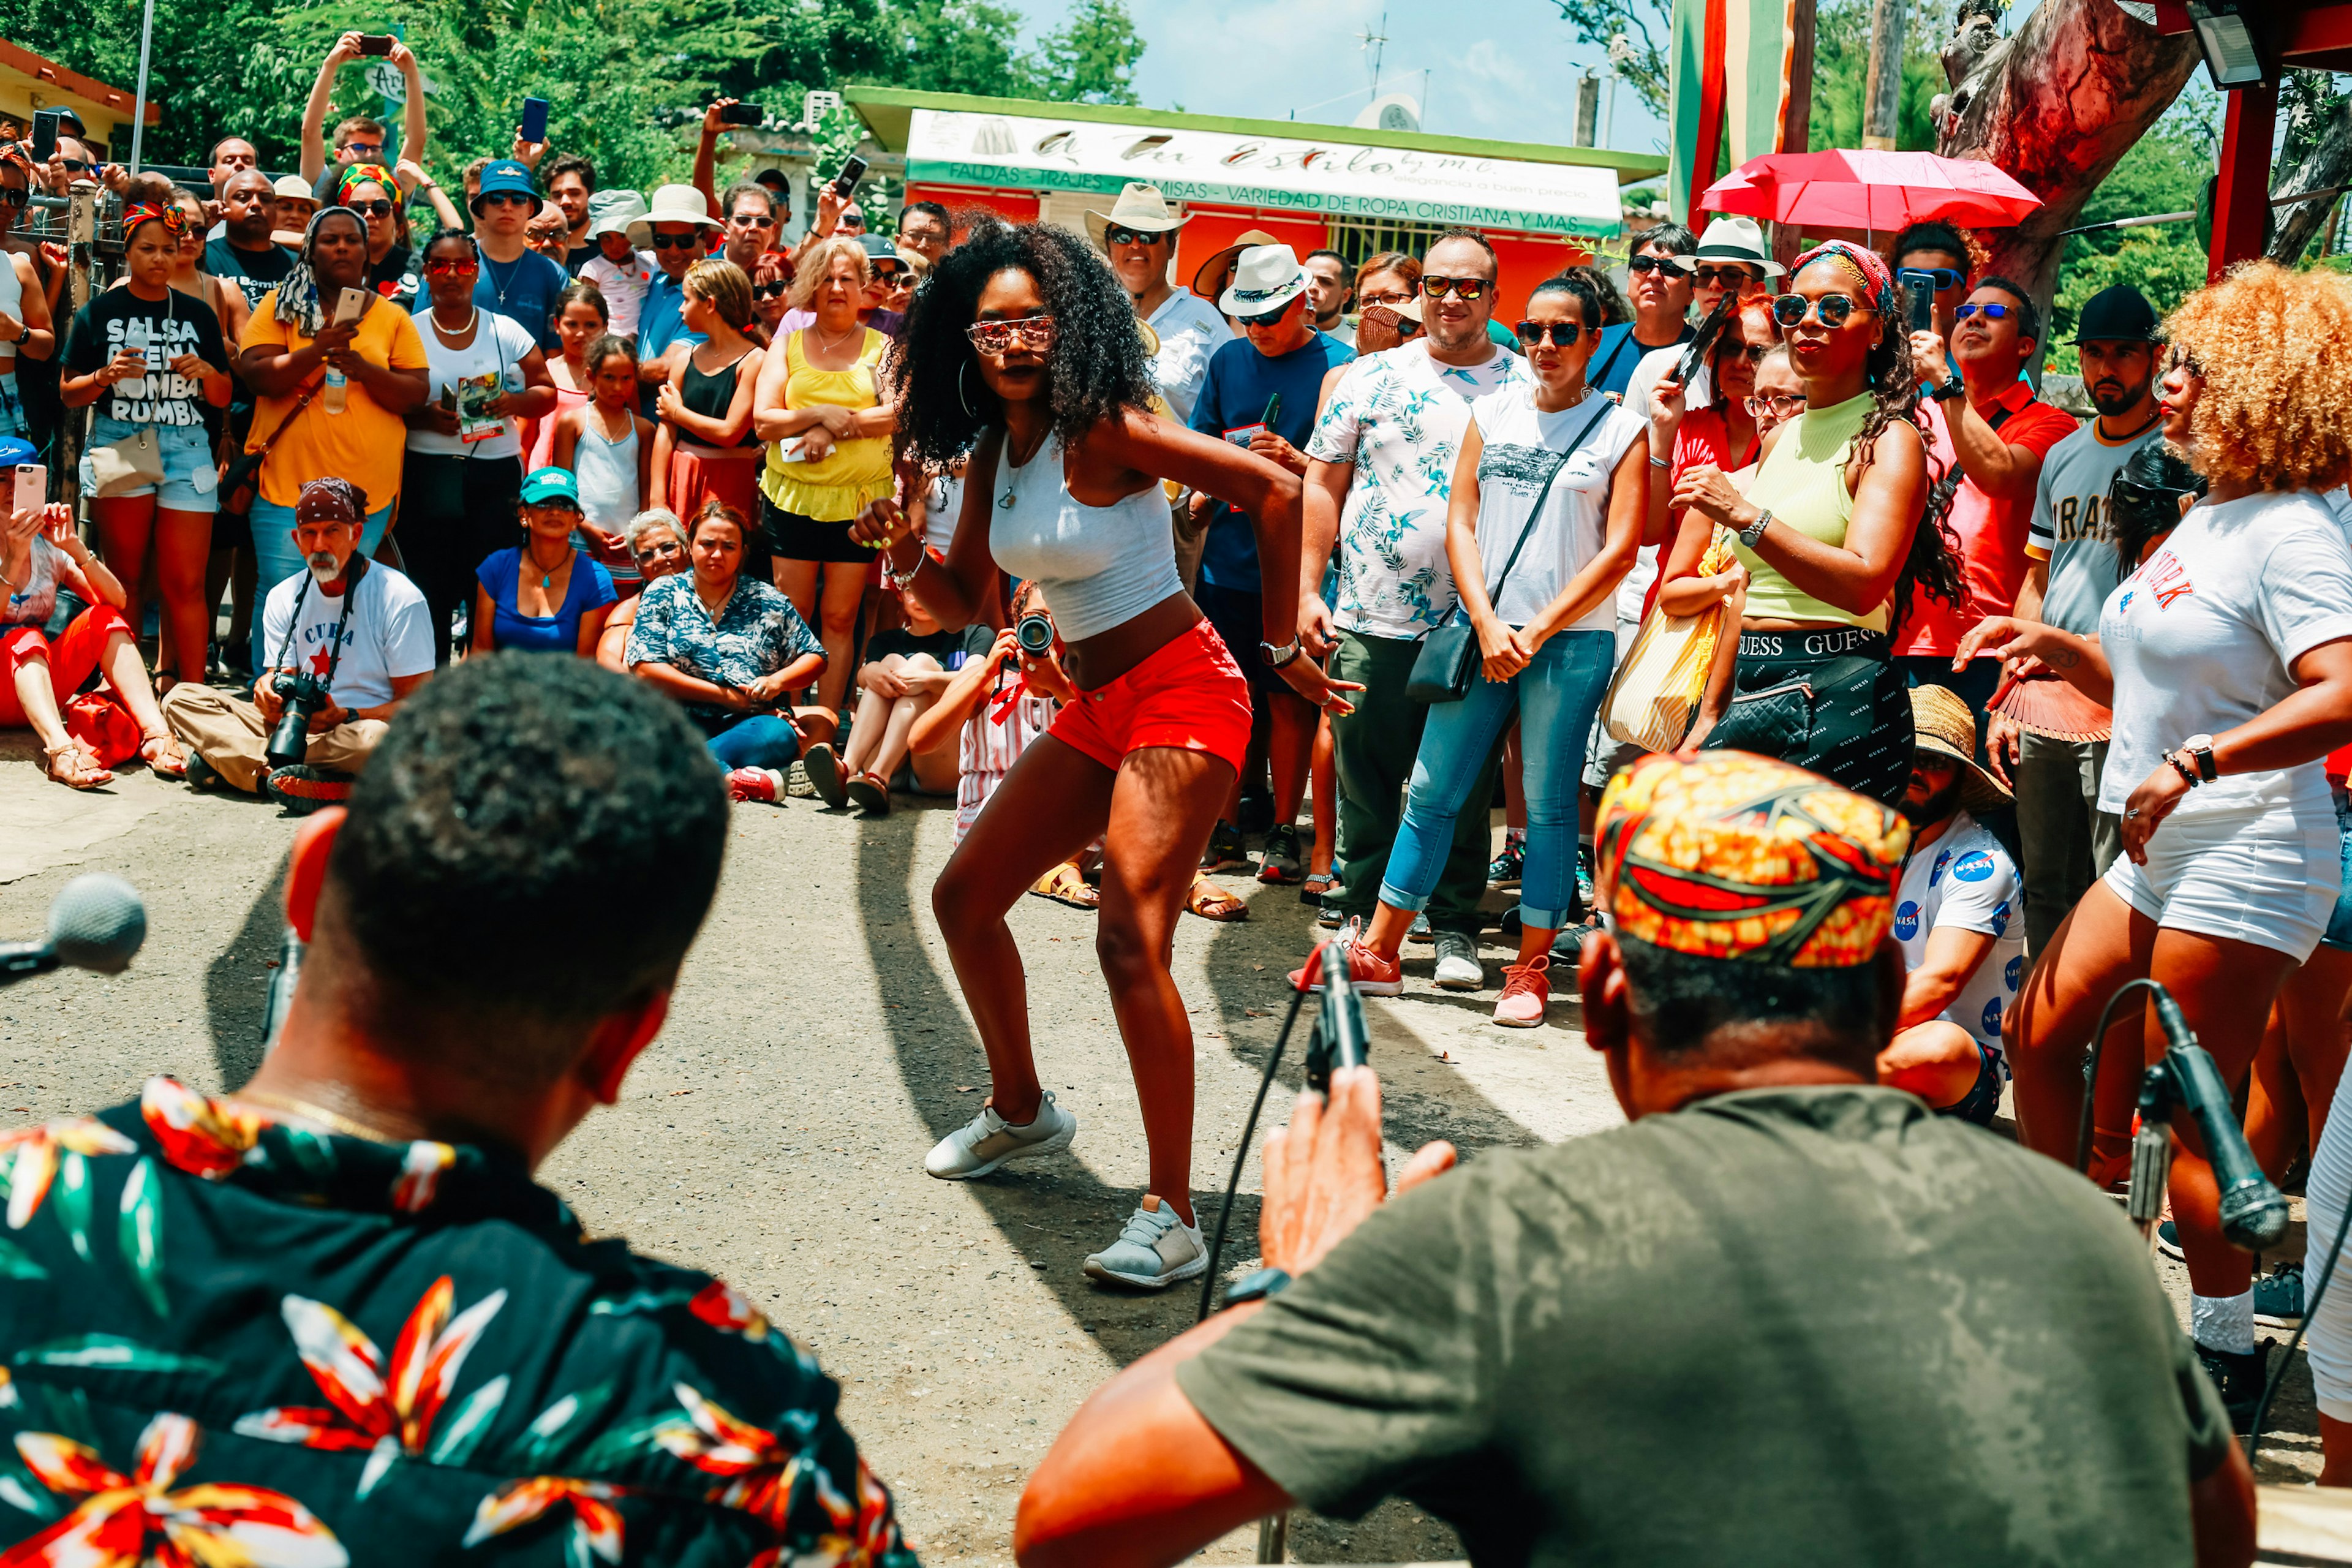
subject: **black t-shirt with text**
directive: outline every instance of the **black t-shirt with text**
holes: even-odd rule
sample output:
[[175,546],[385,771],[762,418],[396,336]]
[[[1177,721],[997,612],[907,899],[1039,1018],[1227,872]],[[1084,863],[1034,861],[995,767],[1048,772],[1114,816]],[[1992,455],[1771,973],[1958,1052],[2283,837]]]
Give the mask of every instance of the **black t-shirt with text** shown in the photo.
[[74,316],[67,336],[63,363],[67,373],[81,376],[101,368],[126,346],[143,350],[149,374],[120,381],[105,390],[95,407],[99,416],[130,423],[202,427],[205,421],[202,383],[174,375],[168,367],[171,360],[193,352],[215,369],[227,370],[230,357],[215,311],[170,289],[162,301],[142,300],[127,285],[100,292]]
[[290,251],[272,243],[257,251],[236,247],[226,236],[208,241],[200,262],[201,269],[242,291],[248,310],[257,308],[265,296],[292,269],[296,259]]

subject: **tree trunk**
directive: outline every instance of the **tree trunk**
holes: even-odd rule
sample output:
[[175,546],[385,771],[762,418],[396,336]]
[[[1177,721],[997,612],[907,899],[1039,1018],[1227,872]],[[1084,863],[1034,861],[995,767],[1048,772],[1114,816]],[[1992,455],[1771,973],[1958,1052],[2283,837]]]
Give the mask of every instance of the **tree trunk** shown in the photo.
[[1906,20],[1911,0],[1874,0],[1863,121],[1863,145],[1866,149],[1893,151],[1898,147],[1904,65]]
[[[2352,179],[2352,100],[2347,100],[2336,113],[2326,132],[2299,163],[2275,185],[2274,196],[2340,188]],[[2294,266],[2336,210],[2338,198],[2327,196],[2273,209],[2279,226],[2266,255],[2282,265]]]
[[2042,0],[2014,37],[2000,40],[1993,33],[1981,0],[1963,4],[1959,33],[1942,57],[1955,90],[1937,103],[1938,150],[1943,155],[1991,162],[2034,193],[2044,204],[2016,227],[1975,231],[1990,253],[1989,270],[2018,280],[2047,310],[2063,244],[2059,234],[2073,225],[2097,185],[2178,96],[2198,58],[2190,37],[2163,37],[2108,0]]

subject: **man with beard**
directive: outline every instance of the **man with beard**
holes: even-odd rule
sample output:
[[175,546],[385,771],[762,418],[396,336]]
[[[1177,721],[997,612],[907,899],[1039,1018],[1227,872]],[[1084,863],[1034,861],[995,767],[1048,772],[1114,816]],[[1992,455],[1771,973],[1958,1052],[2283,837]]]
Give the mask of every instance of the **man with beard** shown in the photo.
[[[2096,634],[2101,606],[2118,581],[2119,563],[2106,507],[2111,483],[2134,455],[2164,440],[2153,395],[2159,333],[2158,313],[2136,288],[2116,284],[2094,296],[2080,312],[2076,342],[2085,389],[2099,416],[2052,447],[2042,468],[2026,548],[2030,571],[2017,598],[2016,616],[2084,636]],[[1994,712],[1988,730],[1989,762],[2014,788],[2025,875],[2025,930],[2030,950],[2038,953],[2094,880],[2105,872],[2120,847],[2120,821],[2095,806],[2106,742],[2071,740],[2025,730],[2004,713]]]
[[1877,1058],[1878,1080],[1917,1095],[1939,1112],[1985,1126],[1999,1105],[2002,1081],[2001,1030],[2022,978],[2023,943],[2017,920],[2020,880],[2014,861],[1993,834],[1976,821],[1970,811],[2010,805],[2010,792],[1972,760],[1977,745],[1976,715],[1959,697],[1939,686],[1919,686],[1910,690],[1916,731],[1914,762],[1901,810],[1913,827],[1912,846],[1896,898],[1891,934],[1902,949],[1906,972],[1896,1035]]
[[[352,781],[379,743],[394,711],[434,669],[435,650],[425,597],[404,574],[362,556],[358,548],[368,509],[365,496],[346,479],[320,478],[301,487],[291,532],[305,569],[271,588],[264,604],[262,641],[269,667],[259,673],[250,702],[209,687],[183,681],[166,696],[163,711],[173,731],[191,750],[186,779],[193,789],[226,787],[268,795],[298,815],[348,799]],[[303,762],[273,769],[266,754],[268,738],[283,712],[285,700],[276,688],[280,678],[308,674],[327,687],[327,698],[310,721]]]

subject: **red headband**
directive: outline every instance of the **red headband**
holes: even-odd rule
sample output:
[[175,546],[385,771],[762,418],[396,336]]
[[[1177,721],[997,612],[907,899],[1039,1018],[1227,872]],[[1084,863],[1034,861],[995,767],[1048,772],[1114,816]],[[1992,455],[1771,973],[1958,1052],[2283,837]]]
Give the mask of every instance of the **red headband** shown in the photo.
[[1895,281],[1884,259],[1874,252],[1847,241],[1832,239],[1824,242],[1798,258],[1790,273],[1791,280],[1814,260],[1832,258],[1847,268],[1870,293],[1873,310],[1884,312]]

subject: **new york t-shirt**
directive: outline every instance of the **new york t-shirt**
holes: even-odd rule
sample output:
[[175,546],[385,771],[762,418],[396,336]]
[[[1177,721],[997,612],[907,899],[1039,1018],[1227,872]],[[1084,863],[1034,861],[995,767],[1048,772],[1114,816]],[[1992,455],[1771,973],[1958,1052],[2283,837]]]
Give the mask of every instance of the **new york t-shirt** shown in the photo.
[[1899,887],[1892,932],[1902,949],[1907,970],[1917,970],[1925,961],[1931,934],[1940,927],[1987,934],[1996,939],[1979,964],[1941,1014],[2000,1057],[2005,1019],[2012,1008],[2022,976],[2024,949],[2020,878],[2015,865],[1996,837],[1964,811],[1953,817],[1943,835],[1910,858]]
[[408,577],[393,568],[371,563],[352,588],[349,619],[341,627],[340,660],[335,658],[336,632],[345,609],[343,595],[326,595],[306,569],[270,588],[263,609],[263,656],[273,668],[295,668],[326,680],[331,672],[331,696],[339,706],[354,710],[380,706],[394,700],[393,679],[428,672],[436,667],[430,615],[423,595]]
[[205,401],[202,381],[180,377],[169,369],[170,361],[193,352],[216,370],[227,371],[230,360],[215,312],[168,289],[163,300],[143,300],[126,285],[99,292],[75,314],[68,334],[63,363],[67,372],[86,375],[106,365],[125,347],[144,352],[148,374],[124,379],[105,389],[95,405],[98,416],[130,424],[203,427]]

